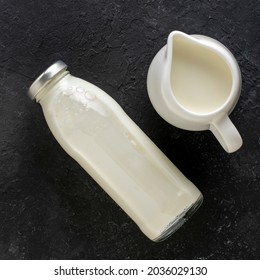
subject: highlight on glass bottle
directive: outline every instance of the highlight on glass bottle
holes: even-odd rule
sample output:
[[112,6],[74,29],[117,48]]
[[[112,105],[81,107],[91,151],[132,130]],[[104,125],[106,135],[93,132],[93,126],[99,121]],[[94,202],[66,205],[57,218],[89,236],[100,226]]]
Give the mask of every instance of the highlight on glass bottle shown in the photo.
[[55,138],[67,153],[82,166],[85,171],[95,180],[138,226],[147,237],[154,241],[161,241],[165,239],[178,229],[201,205],[203,198],[200,192],[157,147],[135,123],[130,119],[117,102],[101,89],[86,81],[72,76],[67,70],[67,65],[59,61],[48,68],[31,86],[28,93],[30,97],[40,103],[47,123]]

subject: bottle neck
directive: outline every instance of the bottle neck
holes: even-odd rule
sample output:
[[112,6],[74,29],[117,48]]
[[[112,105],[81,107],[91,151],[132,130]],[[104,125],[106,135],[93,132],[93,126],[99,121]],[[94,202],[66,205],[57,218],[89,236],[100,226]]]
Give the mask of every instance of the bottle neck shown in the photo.
[[48,89],[52,86],[69,73],[67,70],[67,65],[63,62],[59,60],[60,61],[57,61],[53,64],[40,75],[33,83],[29,89],[28,93],[29,97],[33,100],[36,99],[37,102],[41,102],[40,101],[43,97],[45,93],[47,93]]
[[45,98],[52,87],[56,84],[62,79],[69,74],[69,71],[62,71],[56,75],[50,80],[40,89],[35,97],[36,102],[39,103]]

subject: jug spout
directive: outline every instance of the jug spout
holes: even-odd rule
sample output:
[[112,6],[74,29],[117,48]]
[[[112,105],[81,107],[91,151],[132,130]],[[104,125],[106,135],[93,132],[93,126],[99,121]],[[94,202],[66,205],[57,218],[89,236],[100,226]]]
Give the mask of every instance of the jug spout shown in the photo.
[[167,63],[170,69],[172,65],[173,55],[174,50],[179,48],[183,46],[184,45],[190,45],[188,46],[192,48],[192,45],[196,44],[196,45],[201,43],[192,36],[180,31],[174,31],[169,34],[167,41],[166,60],[166,65]]
[[167,52],[166,57],[167,55],[167,61],[169,61],[173,58],[172,57],[173,46],[178,43],[179,40],[184,41],[182,40],[189,41],[193,41],[194,38],[192,36],[180,31],[172,31],[169,35],[167,41]]

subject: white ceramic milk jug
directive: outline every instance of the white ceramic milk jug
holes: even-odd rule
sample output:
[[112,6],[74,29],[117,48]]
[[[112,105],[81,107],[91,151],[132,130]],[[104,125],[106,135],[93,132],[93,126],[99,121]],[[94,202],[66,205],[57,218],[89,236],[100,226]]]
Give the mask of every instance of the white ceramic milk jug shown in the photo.
[[240,148],[242,144],[241,136],[231,121],[228,116],[231,112],[236,104],[240,95],[241,87],[241,76],[239,67],[234,57],[228,49],[219,42],[211,38],[200,35],[188,35],[182,32],[174,31],[168,37],[167,44],[157,53],[152,62],[148,72],[147,83],[148,93],[151,101],[154,107],[157,111],[165,120],[179,128],[190,130],[203,130],[210,129],[227,152],[233,152]]
[[148,238],[154,241],[160,241],[166,238],[176,230],[195,212],[202,202],[202,196],[200,192],[170,161],[126,114],[114,100],[102,90],[90,83],[69,74],[64,63],[59,60],[46,70],[32,85],[29,90],[29,96],[41,104],[47,122],[54,136],[66,152],[79,163],[134,221]]

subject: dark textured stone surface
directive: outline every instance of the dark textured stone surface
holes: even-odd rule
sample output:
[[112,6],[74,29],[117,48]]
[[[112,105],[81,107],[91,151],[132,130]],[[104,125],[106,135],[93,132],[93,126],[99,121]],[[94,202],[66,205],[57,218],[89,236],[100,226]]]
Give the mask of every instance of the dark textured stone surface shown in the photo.
[[[260,65],[260,5],[258,0],[156,1],[86,1],[52,0],[40,1],[0,0],[0,214],[0,259],[260,259],[260,169],[259,165],[260,135],[259,71]],[[30,101],[26,94],[27,89],[36,76],[57,59],[65,60],[73,74],[97,85],[110,94],[161,149],[203,193],[205,198],[204,204],[194,217],[169,239],[159,244],[149,241],[137,227],[80,167],[60,147],[51,134],[44,119],[40,106]],[[210,132],[191,132],[178,129],[168,124],[157,115],[148,98],[146,87],[146,77],[149,64],[156,53],[166,42],[167,35],[173,30],[180,30],[190,34],[204,34],[217,39],[226,45],[235,55],[241,68],[243,79],[242,95],[231,117],[243,137],[244,143],[242,149],[233,154],[227,154],[216,141]]]

